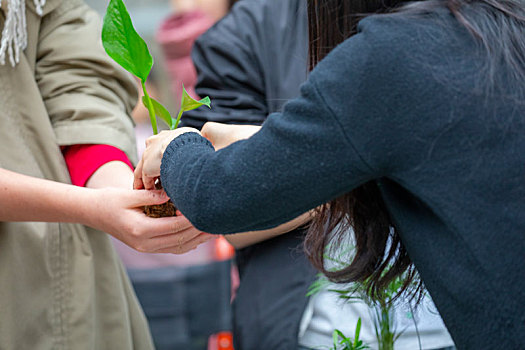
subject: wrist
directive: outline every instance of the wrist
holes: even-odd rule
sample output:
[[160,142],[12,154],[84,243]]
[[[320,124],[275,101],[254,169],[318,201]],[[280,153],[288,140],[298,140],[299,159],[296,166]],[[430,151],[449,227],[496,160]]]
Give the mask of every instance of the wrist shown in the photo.
[[97,189],[93,189],[78,187],[74,188],[76,190],[72,200],[68,205],[70,210],[65,209],[65,212],[70,212],[71,217],[68,221],[77,223],[88,226],[93,227],[98,217],[96,208],[100,206],[99,198],[102,191]]

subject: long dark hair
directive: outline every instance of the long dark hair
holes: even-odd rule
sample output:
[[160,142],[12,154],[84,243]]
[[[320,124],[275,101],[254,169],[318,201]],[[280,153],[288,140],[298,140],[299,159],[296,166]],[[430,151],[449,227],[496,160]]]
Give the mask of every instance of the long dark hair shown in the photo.
[[[319,208],[305,239],[305,250],[312,263],[330,279],[337,282],[364,282],[371,297],[379,297],[393,279],[404,274],[405,280],[401,293],[418,281],[417,274],[390,216],[381,195],[377,182],[371,181],[332,201]],[[525,80],[525,4],[520,0],[430,0],[411,3],[395,10],[398,14],[409,13],[415,14],[432,12],[441,9],[448,8],[458,21],[469,30],[479,43],[486,48],[489,76],[503,61],[512,81],[524,84]],[[310,67],[312,68],[330,52],[333,48],[356,32],[357,24],[362,17],[368,14],[391,11],[402,2],[391,0],[309,0]],[[353,244],[355,248],[353,257],[346,267],[336,271],[326,268],[324,256],[327,246],[339,247],[341,242],[348,242],[346,237],[350,228],[354,231]],[[421,290],[419,281],[416,291]]]

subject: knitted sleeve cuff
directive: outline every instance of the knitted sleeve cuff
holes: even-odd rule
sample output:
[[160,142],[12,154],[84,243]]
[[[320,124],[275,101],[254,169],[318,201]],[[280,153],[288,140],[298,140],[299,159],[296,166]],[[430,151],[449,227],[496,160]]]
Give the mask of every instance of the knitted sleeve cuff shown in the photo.
[[199,145],[197,144],[209,145],[207,146],[213,149],[213,147],[210,141],[202,136],[195,132],[187,132],[181,135],[180,135],[173,140],[167,148],[166,151],[169,149],[177,148],[183,146],[187,144],[194,144]]
[[193,132],[189,132],[181,135],[172,140],[166,149],[163,155],[161,165],[161,178],[169,178],[169,173],[172,166],[176,166],[177,160],[176,158],[180,156],[180,152],[178,152],[181,147],[204,148],[208,150],[214,151],[214,147],[212,146],[211,142],[197,133]]

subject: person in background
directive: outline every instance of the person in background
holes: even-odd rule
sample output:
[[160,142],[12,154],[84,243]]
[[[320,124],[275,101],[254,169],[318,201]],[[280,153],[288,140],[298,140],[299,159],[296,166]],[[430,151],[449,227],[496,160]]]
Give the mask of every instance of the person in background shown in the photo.
[[[272,228],[322,204],[307,235],[305,247],[313,263],[335,281],[365,281],[372,294],[378,295],[394,278],[405,275],[405,289],[414,282],[416,267],[459,349],[521,349],[524,336],[525,267],[523,263],[525,215],[524,153],[525,77],[525,6],[521,0],[444,0],[415,2],[391,14],[370,16],[360,21],[357,33],[346,39],[351,24],[349,2],[336,0],[311,0],[311,63],[314,67],[298,98],[288,103],[282,113],[271,115],[257,134],[217,151],[196,129],[186,128],[152,138],[135,173],[135,188],[151,188],[159,175],[172,200],[197,228],[220,234]],[[323,263],[327,244],[340,242],[349,234],[348,225],[353,227],[355,254],[348,256],[343,270],[332,271]]]
[[0,98],[2,109],[0,136],[0,347],[6,350],[29,349],[152,349],[153,345],[146,321],[124,270],[105,232],[142,251],[179,253],[191,249],[208,238],[181,217],[158,220],[147,218],[141,210],[141,206],[164,203],[168,197],[158,192],[133,191],[130,159],[136,159],[130,114],[137,93],[131,78],[106,55],[100,41],[101,20],[89,7],[79,0],[21,1],[5,0],[0,3],[1,44],[0,49]]
[[197,79],[195,68],[190,56],[195,40],[209,29],[212,25],[225,16],[238,0],[171,0],[174,11],[172,15],[162,22],[156,34],[156,40],[160,45],[163,53],[168,74],[169,74],[174,98],[177,104],[181,102],[182,90],[183,85],[191,96],[198,96],[195,92],[195,86]]

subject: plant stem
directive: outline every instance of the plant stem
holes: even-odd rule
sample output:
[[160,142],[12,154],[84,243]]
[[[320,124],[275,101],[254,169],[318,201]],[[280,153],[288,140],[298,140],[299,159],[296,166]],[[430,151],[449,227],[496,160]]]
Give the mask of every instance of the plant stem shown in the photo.
[[157,135],[158,133],[157,123],[156,119],[155,112],[151,99],[148,94],[146,89],[145,82],[144,80],[141,80],[141,83],[143,91],[147,106],[146,106],[148,110],[151,123],[153,130],[154,135]]
[[182,105],[179,110],[179,111],[176,121],[174,125],[173,130],[177,129],[179,123],[182,115],[183,114],[183,110]]
[[415,328],[417,336],[419,348],[419,350],[422,350],[422,347],[420,335],[416,319],[415,320],[415,315],[414,310],[411,303],[409,302],[410,311],[412,314],[412,318]]

